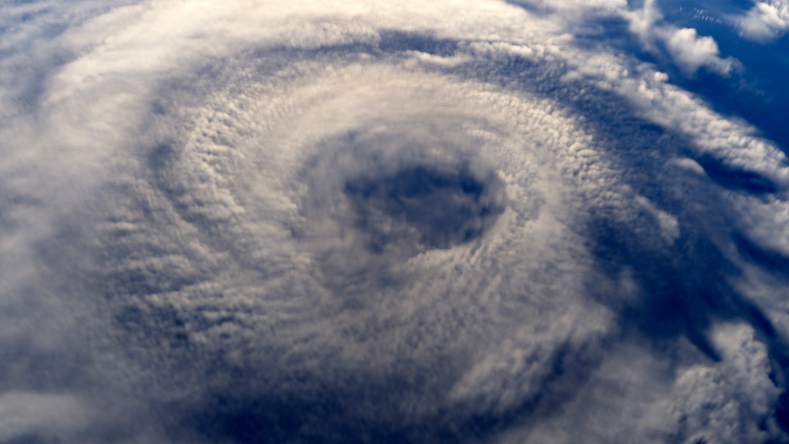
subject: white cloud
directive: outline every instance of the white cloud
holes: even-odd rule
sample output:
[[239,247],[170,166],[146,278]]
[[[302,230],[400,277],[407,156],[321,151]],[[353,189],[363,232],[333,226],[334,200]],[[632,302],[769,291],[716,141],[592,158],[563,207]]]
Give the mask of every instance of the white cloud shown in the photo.
[[688,436],[686,442],[697,442],[701,440],[712,443],[732,442],[732,437],[749,442],[761,442],[767,440],[770,433],[778,428],[773,418],[767,418],[764,424],[759,424],[759,418],[765,418],[780,392],[769,377],[771,370],[765,345],[754,339],[754,331],[748,325],[717,325],[712,332],[712,340],[721,355],[722,362],[716,366],[694,365],[681,373],[674,388],[680,394],[679,401],[670,406],[670,411],[683,425]]
[[630,30],[638,36],[645,50],[655,54],[659,54],[658,42],[664,44],[673,61],[685,76],[692,78],[702,66],[722,76],[729,76],[738,65],[738,61],[731,57],[721,58],[718,46],[714,39],[708,36],[700,37],[694,28],[678,28],[672,25],[661,24],[663,17],[655,4],[654,0],[646,0],[642,9],[634,11],[626,11],[621,14],[630,21]]
[[767,42],[784,35],[789,28],[789,3],[783,0],[770,0],[763,2],[756,2],[755,6],[747,12],[746,16],[732,16],[730,18],[740,30],[741,34],[747,39],[759,42]]
[[678,29],[664,28],[659,32],[665,40],[669,52],[677,64],[686,75],[690,76],[697,72],[701,67],[705,67],[721,75],[726,76],[730,75],[734,65],[733,58],[721,59],[719,55],[719,50],[717,44],[712,37],[699,37],[695,29],[689,28]]
[[676,217],[657,208],[647,199],[642,196],[636,196],[635,201],[646,209],[654,216],[658,223],[663,238],[669,243],[676,241],[680,234],[679,223]]
[[682,168],[693,172],[699,175],[703,176],[707,175],[704,169],[697,161],[689,158],[678,158],[673,161],[673,163]]
[[757,136],[758,130],[742,120],[724,117],[714,112],[698,97],[673,85],[665,83],[649,64],[638,64],[634,66],[621,58],[609,54],[574,52],[568,56],[573,70],[564,78],[570,81],[577,79],[595,80],[599,88],[614,91],[634,106],[640,116],[661,126],[677,131],[690,137],[699,155],[711,155],[733,168],[757,172],[783,186],[789,177],[789,171],[783,165],[786,155],[773,143]]
[[48,439],[69,439],[90,425],[93,415],[84,403],[75,397],[67,395],[17,392],[9,392],[0,396],[0,440],[7,442],[17,439],[23,439],[30,436],[36,436]]

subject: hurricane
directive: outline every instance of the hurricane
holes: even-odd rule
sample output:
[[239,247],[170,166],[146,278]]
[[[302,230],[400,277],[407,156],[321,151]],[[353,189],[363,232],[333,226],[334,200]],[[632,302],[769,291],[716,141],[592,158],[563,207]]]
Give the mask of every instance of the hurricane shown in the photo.
[[687,3],[669,0],[273,1],[265,0],[9,1],[0,9],[0,444],[85,443],[779,443],[789,441],[789,187],[786,72],[789,68],[789,5],[783,0]]

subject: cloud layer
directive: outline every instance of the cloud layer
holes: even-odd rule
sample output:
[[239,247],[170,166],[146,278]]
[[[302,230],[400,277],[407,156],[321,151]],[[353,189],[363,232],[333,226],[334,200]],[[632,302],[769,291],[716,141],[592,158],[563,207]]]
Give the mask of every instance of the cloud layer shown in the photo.
[[659,59],[663,53],[688,78],[704,69],[724,78],[740,68],[711,38],[664,22],[653,2],[633,11],[623,2],[400,2],[374,5],[352,2],[166,2],[106,6],[98,2],[7,5],[0,97],[3,106],[0,214],[3,354],[0,435],[1,442],[591,442],[781,442],[787,438],[780,424],[787,308],[783,305],[786,218],[784,153],[747,122],[719,115],[698,97],[676,86],[653,64],[594,40],[595,20],[619,22],[643,51]]

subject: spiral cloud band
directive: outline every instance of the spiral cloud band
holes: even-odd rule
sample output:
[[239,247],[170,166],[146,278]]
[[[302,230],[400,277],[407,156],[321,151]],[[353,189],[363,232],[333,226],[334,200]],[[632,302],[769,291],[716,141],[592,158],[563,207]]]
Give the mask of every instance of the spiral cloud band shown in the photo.
[[[735,443],[789,441],[785,398],[789,312],[784,301],[789,251],[786,188],[789,179],[780,140],[774,142],[745,119],[725,114],[681,83],[700,75],[721,81],[742,75],[748,67],[697,30],[668,23],[652,0],[637,5],[615,0],[549,2],[453,1],[442,2],[164,1],[105,5],[97,1],[7,3],[4,9],[0,88],[2,153],[0,169],[0,318],[0,443],[242,443],[371,442],[620,443],[629,442]],[[733,28],[759,19],[746,10]],[[766,33],[755,29],[744,36],[764,42]],[[774,40],[783,28],[767,24]]]

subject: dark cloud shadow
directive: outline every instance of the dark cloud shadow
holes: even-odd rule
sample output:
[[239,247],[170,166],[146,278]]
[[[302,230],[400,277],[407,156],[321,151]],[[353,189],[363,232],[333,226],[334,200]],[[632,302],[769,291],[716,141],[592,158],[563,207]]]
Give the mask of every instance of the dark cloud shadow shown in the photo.
[[789,258],[781,253],[763,248],[750,241],[745,236],[738,234],[734,234],[733,240],[741,255],[760,267],[771,271],[778,276],[789,279]]
[[697,162],[702,166],[709,177],[724,188],[743,191],[752,194],[757,195],[770,194],[778,191],[778,187],[770,180],[754,172],[739,170],[728,166],[708,156],[697,158]]

